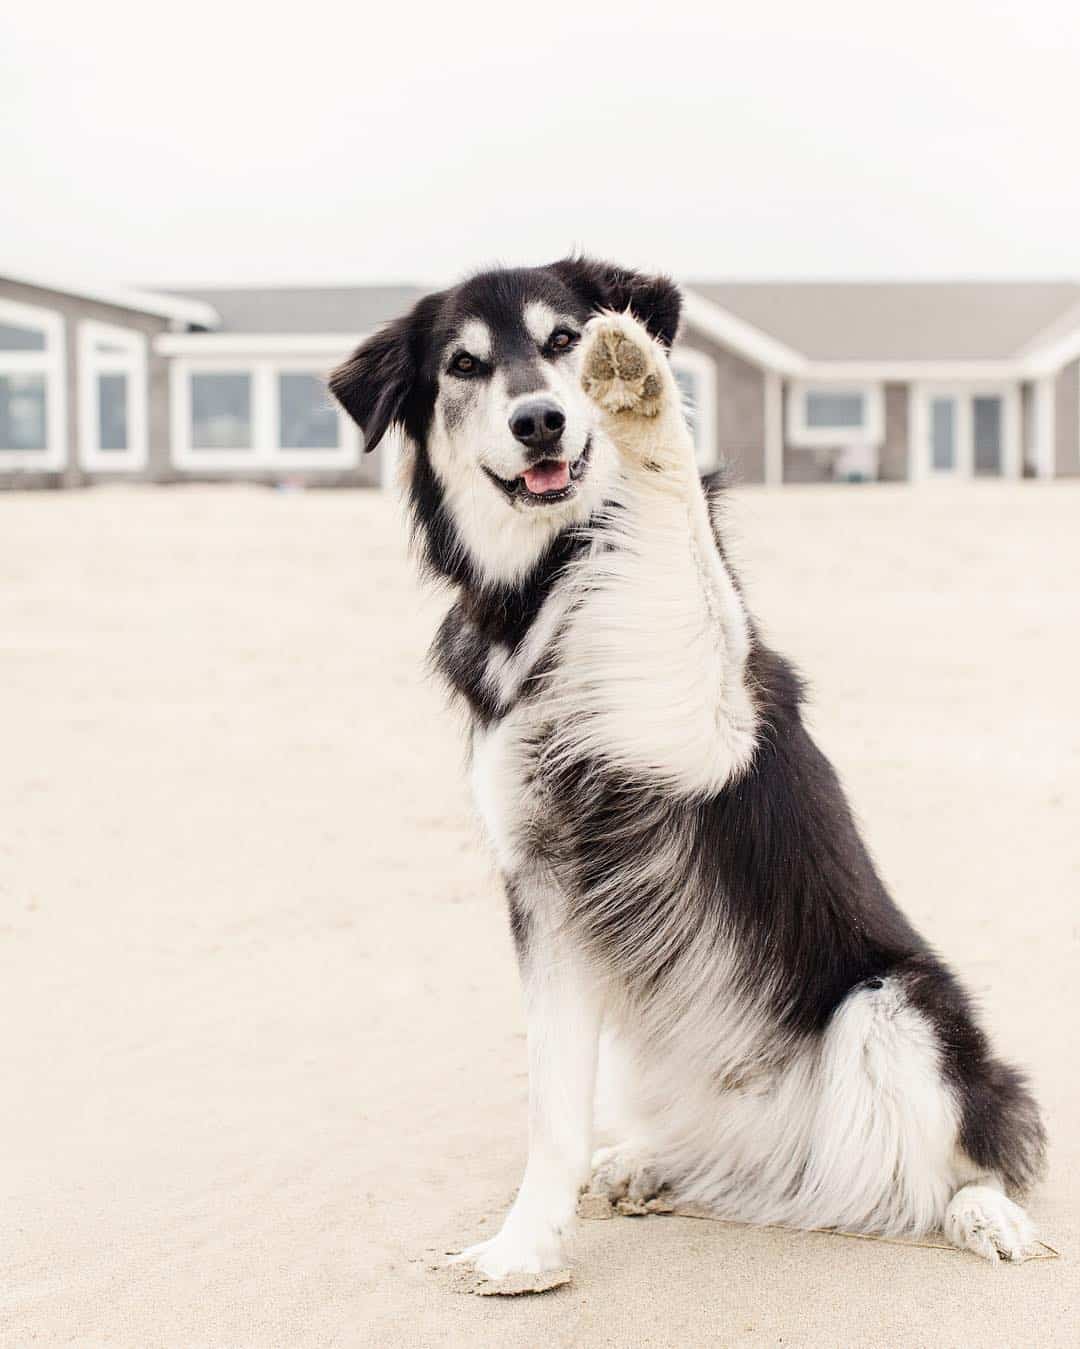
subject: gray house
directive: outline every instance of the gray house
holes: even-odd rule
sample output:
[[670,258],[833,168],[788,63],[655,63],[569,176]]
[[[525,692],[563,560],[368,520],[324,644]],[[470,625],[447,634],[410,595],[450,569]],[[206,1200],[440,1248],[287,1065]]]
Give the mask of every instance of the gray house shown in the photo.
[[[939,477],[1080,476],[1080,285],[1069,283],[690,283],[686,286],[685,324],[672,357],[677,376],[688,396],[701,467],[727,464],[740,481],[777,484],[838,479],[928,480]],[[387,476],[386,452],[362,457],[359,434],[326,396],[323,375],[373,328],[404,311],[422,291],[415,287],[236,288],[162,293],[80,285],[0,274],[0,487],[71,486],[102,481],[295,480],[314,485],[376,485]]]

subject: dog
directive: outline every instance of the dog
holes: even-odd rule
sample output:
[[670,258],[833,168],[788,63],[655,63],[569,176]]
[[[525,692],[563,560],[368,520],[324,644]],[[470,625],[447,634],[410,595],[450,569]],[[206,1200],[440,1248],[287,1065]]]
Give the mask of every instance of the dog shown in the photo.
[[[892,902],[860,837],[834,770],[805,730],[797,673],[759,637],[723,543],[722,484],[698,478],[690,432],[667,356],[679,324],[681,295],[670,280],[575,256],[540,268],[491,270],[427,298],[366,341],[330,376],[330,387],[373,449],[392,427],[401,435],[400,473],[419,565],[455,597],[431,648],[434,666],[469,711],[473,793],[504,880],[528,1017],[529,1147],[523,1182],[498,1234],[460,1256],[490,1281],[560,1268],[582,1188],[637,1205],[661,1194],[735,1221],[913,1236],[941,1228],[950,1241],[992,1261],[1025,1259],[1035,1230],[1018,1202],[1044,1169],[1044,1128],[1022,1075],[994,1057],[962,986]],[[616,1145],[591,1155],[598,1077],[614,1120]]]

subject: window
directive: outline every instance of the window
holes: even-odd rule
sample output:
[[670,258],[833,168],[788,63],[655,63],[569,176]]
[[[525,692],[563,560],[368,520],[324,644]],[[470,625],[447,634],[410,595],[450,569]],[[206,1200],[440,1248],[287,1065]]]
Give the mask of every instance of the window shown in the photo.
[[865,399],[863,393],[830,393],[811,390],[806,393],[806,426],[813,428],[836,428],[863,427],[865,423]]
[[173,461],[180,469],[212,471],[232,471],[246,468],[256,471],[352,467],[358,460],[358,441],[351,426],[330,399],[323,372],[333,364],[333,356],[317,363],[301,358],[270,359],[256,356],[178,360],[173,363]]
[[194,373],[191,378],[191,446],[198,450],[250,450],[254,445],[252,415],[251,376],[242,372]]
[[81,466],[91,471],[130,471],[144,468],[148,459],[146,338],[138,331],[87,321],[79,327],[79,445]]
[[66,410],[64,384],[64,330],[62,316],[52,311],[0,299],[0,473],[10,470],[59,470],[66,461]]
[[950,472],[956,467],[956,400],[951,397],[934,397],[930,403],[931,465],[935,472]]
[[884,436],[884,411],[881,385],[851,386],[809,385],[795,381],[789,391],[787,414],[787,441],[796,448],[840,448],[855,446],[875,448],[881,444]]
[[1002,470],[1003,426],[1002,397],[990,395],[976,395],[972,401],[974,449],[974,472],[980,476],[999,476]]
[[279,442],[281,448],[312,449],[335,449],[339,443],[339,421],[325,382],[314,374],[303,372],[282,372],[277,375],[279,412]]
[[698,468],[703,472],[712,471],[721,465],[717,444],[716,409],[716,375],[714,362],[703,353],[693,349],[681,347],[672,352],[671,361],[674,377],[682,395],[687,419],[693,438]]

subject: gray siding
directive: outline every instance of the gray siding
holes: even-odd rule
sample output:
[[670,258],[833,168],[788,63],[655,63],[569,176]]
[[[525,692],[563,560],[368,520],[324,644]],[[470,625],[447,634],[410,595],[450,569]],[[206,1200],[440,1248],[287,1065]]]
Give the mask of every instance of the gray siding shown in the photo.
[[905,481],[911,477],[909,446],[909,386],[905,384],[886,384],[884,389],[885,409],[885,438],[879,456],[879,478],[884,481]]
[[765,438],[764,417],[764,374],[761,369],[689,327],[678,340],[677,346],[701,352],[712,360],[716,371],[716,394],[717,414],[716,443],[721,461],[728,464],[736,482],[763,483]]
[[1061,477],[1080,476],[1080,361],[1075,361],[1059,373],[1055,386],[1055,475]]
[[[169,360],[153,350],[153,338],[171,327],[167,319],[38,287],[29,286],[0,278],[0,298],[44,308],[60,315],[64,319],[67,415],[67,463],[63,471],[4,470],[0,456],[0,488],[31,488],[80,486],[99,481],[213,481],[234,480],[272,484],[285,479],[299,479],[312,487],[371,485],[379,483],[381,451],[362,456],[358,465],[352,470],[240,471],[206,475],[173,469],[170,458],[170,419]],[[87,319],[134,329],[148,338],[148,468],[144,471],[86,471],[80,466],[78,456],[78,323]]]
[[[167,320],[122,308],[0,278],[0,298],[50,310],[64,318],[65,384],[67,407],[67,465],[60,472],[20,471],[3,471],[0,458],[0,487],[78,486],[92,480],[154,476],[155,465],[167,462],[168,426],[168,385],[166,361],[152,351],[152,338],[169,327]],[[89,474],[80,467],[78,460],[78,323],[83,320],[92,320],[130,328],[144,334],[151,344],[148,351],[148,375],[150,383],[148,430],[151,469],[148,474],[97,472]]]
[[[910,477],[909,422],[909,385],[900,383],[892,383],[884,385],[884,439],[879,450],[878,476],[881,481],[907,481]],[[784,483],[813,483],[833,480],[836,461],[842,450],[837,446],[815,448],[793,447],[787,442],[785,433],[784,458]],[[784,425],[786,434],[788,393],[785,387],[784,406]]]

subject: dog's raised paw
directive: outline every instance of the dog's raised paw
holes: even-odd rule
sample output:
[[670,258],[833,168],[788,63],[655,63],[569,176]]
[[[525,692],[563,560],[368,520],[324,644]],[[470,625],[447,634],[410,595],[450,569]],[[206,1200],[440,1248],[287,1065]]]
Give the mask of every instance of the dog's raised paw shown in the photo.
[[601,408],[612,414],[629,413],[655,419],[664,403],[664,382],[655,345],[642,325],[629,314],[604,314],[590,322],[586,330],[581,370],[582,386]]

